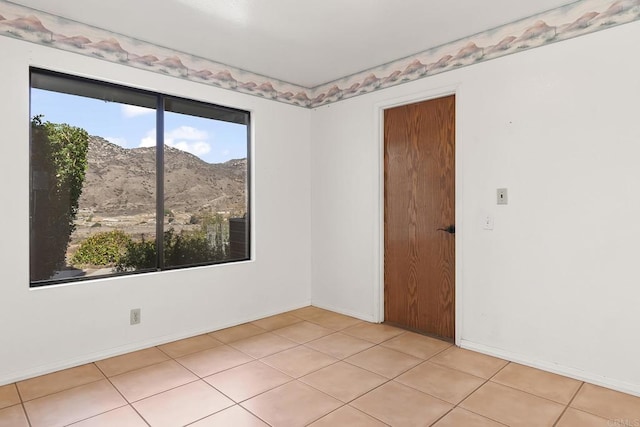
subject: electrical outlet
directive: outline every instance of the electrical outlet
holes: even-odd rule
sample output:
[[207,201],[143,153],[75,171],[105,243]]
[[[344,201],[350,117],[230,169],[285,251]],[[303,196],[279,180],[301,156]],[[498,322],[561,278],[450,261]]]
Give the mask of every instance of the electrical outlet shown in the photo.
[[497,204],[500,205],[507,205],[508,203],[508,199],[507,188],[501,188],[497,189]]
[[140,324],[141,320],[141,309],[137,308],[135,309],[131,309],[130,314],[130,325],[133,325]]

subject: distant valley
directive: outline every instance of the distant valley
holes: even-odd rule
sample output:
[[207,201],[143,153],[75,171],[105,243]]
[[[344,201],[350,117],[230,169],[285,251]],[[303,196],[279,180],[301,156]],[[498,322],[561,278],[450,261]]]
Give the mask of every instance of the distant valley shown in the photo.
[[[97,136],[90,136],[88,155],[88,167],[81,196],[79,200],[79,211],[76,222],[76,231],[72,237],[72,245],[85,238],[99,227],[101,231],[116,228],[125,229],[126,233],[151,236],[155,230],[156,197],[155,148],[140,148],[126,149]],[[191,228],[192,217],[219,213],[226,217],[244,215],[246,208],[246,183],[247,159],[237,159],[218,164],[210,164],[187,152],[165,146],[164,208],[165,220],[178,231]]]
[[[155,196],[156,178],[155,167],[155,148],[141,148],[127,149],[111,143],[100,137],[92,136],[89,141],[88,160],[89,165],[82,194],[79,203],[83,212],[89,210],[94,214],[111,216],[138,214],[154,212],[156,203]],[[235,212],[244,211],[246,204],[246,159],[231,160],[220,164],[210,164],[189,153],[165,145],[165,209],[194,213],[205,210],[215,212]]]

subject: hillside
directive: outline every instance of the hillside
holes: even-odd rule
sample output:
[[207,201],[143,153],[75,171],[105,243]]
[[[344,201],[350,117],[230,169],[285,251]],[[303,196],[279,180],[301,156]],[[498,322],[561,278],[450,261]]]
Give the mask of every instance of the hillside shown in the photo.
[[[79,202],[80,212],[112,217],[145,214],[155,212],[155,148],[126,149],[111,143],[100,137],[92,136],[89,142],[88,161],[89,165],[82,194]],[[210,164],[189,153],[173,148],[165,146],[165,210],[195,214],[201,211],[245,213],[246,205],[246,159],[233,160],[219,164]]]

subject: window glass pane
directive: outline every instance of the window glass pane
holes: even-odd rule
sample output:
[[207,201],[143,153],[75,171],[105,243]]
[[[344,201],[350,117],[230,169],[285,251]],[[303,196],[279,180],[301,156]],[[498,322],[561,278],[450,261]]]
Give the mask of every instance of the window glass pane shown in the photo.
[[[42,70],[31,69],[30,207],[30,283],[32,287],[83,279],[249,259],[249,113],[233,109]],[[155,148],[164,142],[164,148],[160,154]]]
[[147,93],[107,83],[98,83],[93,81],[76,78],[71,78],[67,76],[43,72],[33,72],[31,75],[31,88],[40,89],[73,95],[77,95],[86,98],[91,98],[107,102],[126,104],[132,106],[143,107],[155,109],[157,104],[156,100],[156,96],[151,96]]
[[[97,93],[109,93],[109,88],[74,79],[47,78],[46,74],[32,73],[31,106],[32,127],[31,134],[31,237],[30,271],[32,286],[38,286],[43,281],[103,276],[122,271],[133,271],[155,267],[154,250],[156,214],[156,158],[155,141],[151,135],[155,128],[155,110],[140,105],[153,106],[157,102],[155,96],[120,89],[112,91],[118,101],[98,99]],[[137,252],[129,250],[133,243]]]
[[248,225],[246,215],[248,210],[247,157],[248,114],[241,112],[228,111],[185,101],[166,100],[166,110],[164,117],[164,141],[165,145],[164,160],[164,219],[165,225],[164,248],[164,262],[166,267],[172,267],[248,259]]

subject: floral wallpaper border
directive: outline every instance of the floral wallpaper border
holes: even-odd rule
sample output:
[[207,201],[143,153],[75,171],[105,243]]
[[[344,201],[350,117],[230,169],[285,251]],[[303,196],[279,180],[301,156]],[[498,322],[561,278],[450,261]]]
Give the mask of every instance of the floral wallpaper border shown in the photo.
[[640,0],[580,0],[565,6],[456,41],[313,88],[308,88],[274,79],[220,63],[158,46],[9,2],[0,0],[0,35],[48,46],[146,70],[308,108],[312,108],[481,62],[635,21],[640,19]]

